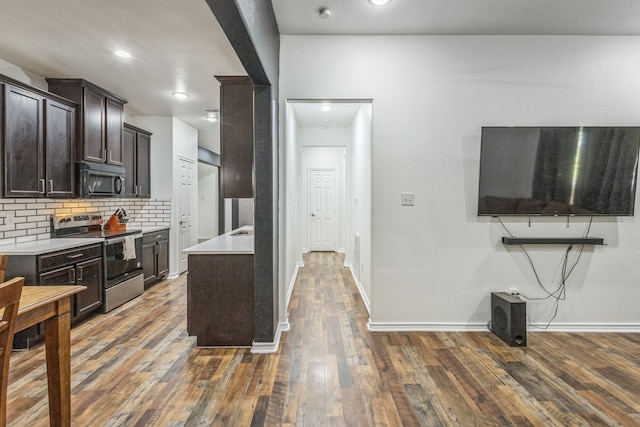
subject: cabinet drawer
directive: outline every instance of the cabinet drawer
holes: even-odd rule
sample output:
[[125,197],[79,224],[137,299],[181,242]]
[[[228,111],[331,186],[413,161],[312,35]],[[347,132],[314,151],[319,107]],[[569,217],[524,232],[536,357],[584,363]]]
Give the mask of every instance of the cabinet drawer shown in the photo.
[[157,232],[145,233],[143,236],[143,244],[153,243],[158,241],[167,240],[169,239],[169,230],[162,230]]
[[102,256],[102,244],[94,244],[96,245],[85,246],[78,248],[50,253],[38,256],[38,270],[41,272],[73,264],[93,258],[97,258]]

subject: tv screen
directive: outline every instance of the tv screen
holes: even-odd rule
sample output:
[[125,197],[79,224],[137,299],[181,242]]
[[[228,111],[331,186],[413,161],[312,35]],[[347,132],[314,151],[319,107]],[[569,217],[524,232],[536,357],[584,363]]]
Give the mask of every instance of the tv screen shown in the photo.
[[630,216],[634,214],[637,169],[640,144],[640,127],[483,127],[481,141],[478,215],[498,216],[503,215],[539,215]]

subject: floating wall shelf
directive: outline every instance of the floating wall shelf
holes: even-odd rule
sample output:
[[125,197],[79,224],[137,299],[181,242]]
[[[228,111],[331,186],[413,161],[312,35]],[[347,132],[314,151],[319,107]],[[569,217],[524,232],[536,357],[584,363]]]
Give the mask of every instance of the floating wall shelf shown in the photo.
[[596,245],[604,245],[604,241],[603,238],[592,237],[566,238],[556,237],[558,238],[543,238],[521,237],[502,237],[502,243],[506,245],[512,245],[535,244],[539,245],[544,244],[544,245],[567,244]]

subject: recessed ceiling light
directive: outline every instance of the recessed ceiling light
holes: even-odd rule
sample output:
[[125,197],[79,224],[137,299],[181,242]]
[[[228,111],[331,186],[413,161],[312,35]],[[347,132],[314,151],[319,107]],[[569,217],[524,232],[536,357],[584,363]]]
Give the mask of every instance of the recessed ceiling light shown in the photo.
[[118,56],[124,58],[131,58],[132,56],[129,52],[122,50],[115,50],[113,53]]
[[390,3],[391,0],[369,0],[369,2],[373,5],[378,6],[382,6],[387,4]]
[[331,16],[331,11],[327,8],[323,8],[319,10],[319,17],[322,19],[329,19]]
[[191,96],[187,93],[183,92],[173,92],[172,94],[175,98],[183,100],[188,98]]
[[330,111],[332,108],[332,106],[328,104],[323,104],[319,107],[322,111],[326,112]]
[[205,109],[206,114],[204,118],[206,120],[212,122],[217,122],[219,118],[219,114],[218,110],[212,109]]

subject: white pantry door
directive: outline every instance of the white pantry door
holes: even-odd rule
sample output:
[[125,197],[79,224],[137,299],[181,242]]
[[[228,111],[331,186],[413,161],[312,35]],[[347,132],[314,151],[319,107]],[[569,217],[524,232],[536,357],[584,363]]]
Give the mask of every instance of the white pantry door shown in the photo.
[[178,219],[179,223],[178,236],[178,249],[179,253],[178,262],[178,272],[181,273],[188,269],[188,256],[181,251],[196,244],[195,231],[194,225],[196,204],[195,204],[196,198],[194,194],[195,189],[194,180],[195,169],[194,162],[183,158],[178,158],[179,178],[180,176],[178,195]]
[[308,176],[309,212],[310,210],[309,225],[309,239],[311,251],[335,251],[335,240],[336,195],[335,182],[336,169],[308,169]]

